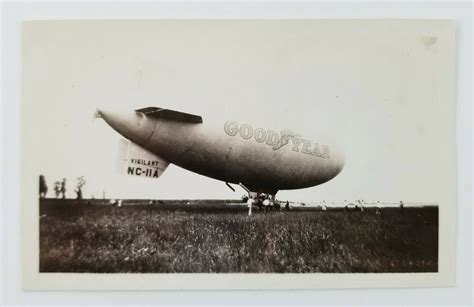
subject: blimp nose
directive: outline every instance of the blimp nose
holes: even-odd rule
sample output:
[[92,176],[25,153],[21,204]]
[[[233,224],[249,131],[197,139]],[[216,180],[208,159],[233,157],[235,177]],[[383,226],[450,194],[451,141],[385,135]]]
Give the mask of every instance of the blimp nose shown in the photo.
[[135,120],[129,115],[127,111],[121,110],[116,109],[108,107],[99,107],[96,112],[96,116],[101,118],[109,125],[119,133],[123,134],[129,129],[133,127],[135,123],[134,122]]
[[116,127],[120,127],[122,125],[127,124],[130,120],[127,115],[127,112],[123,110],[120,110],[108,107],[102,107],[102,106],[97,108],[96,112],[96,116],[105,120],[112,128],[116,129]]
[[120,134],[131,141],[135,143],[143,145],[147,143],[153,132],[153,123],[147,118],[140,114],[139,114],[132,110],[107,107],[99,107],[96,111],[97,117],[101,117],[105,122]]

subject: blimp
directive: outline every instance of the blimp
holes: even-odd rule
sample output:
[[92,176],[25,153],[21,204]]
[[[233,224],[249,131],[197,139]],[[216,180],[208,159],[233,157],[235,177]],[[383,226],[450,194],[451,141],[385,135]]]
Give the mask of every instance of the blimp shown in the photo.
[[195,173],[222,181],[233,190],[232,184],[241,186],[247,193],[255,195],[265,194],[275,198],[278,191],[300,189],[316,186],[328,182],[339,174],[344,166],[344,154],[340,147],[313,135],[313,131],[307,134],[292,130],[291,127],[266,127],[262,124],[249,122],[244,119],[224,118],[207,120],[201,116],[161,107],[148,107],[128,110],[98,107],[94,116],[101,118],[112,128],[122,136],[117,167],[120,172],[127,175],[158,179],[165,171],[170,163]]

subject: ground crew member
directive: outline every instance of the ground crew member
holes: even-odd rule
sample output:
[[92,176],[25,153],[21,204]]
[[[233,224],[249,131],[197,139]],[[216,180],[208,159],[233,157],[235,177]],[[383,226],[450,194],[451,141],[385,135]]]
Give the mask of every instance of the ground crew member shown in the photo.
[[286,211],[289,211],[290,207],[289,209],[289,203],[287,199],[285,206]]
[[267,196],[263,202],[264,207],[265,209],[265,213],[267,213],[267,212],[270,208],[271,202]]
[[251,216],[252,214],[252,208],[254,201],[254,199],[250,197],[249,197],[247,201],[248,209],[249,207],[248,215]]
[[381,210],[380,201],[377,201],[376,206],[376,214],[380,214],[382,213]]

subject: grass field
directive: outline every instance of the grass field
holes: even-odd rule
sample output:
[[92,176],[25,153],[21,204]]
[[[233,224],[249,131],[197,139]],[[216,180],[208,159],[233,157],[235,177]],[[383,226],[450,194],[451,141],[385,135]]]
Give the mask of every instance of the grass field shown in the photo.
[[40,271],[47,272],[288,272],[438,272],[438,207],[420,208],[405,208],[403,212],[395,208],[385,208],[381,215],[372,210],[361,212],[337,210],[320,211],[300,208],[285,212],[270,212],[266,215],[256,210],[249,218],[245,206],[225,205],[223,201],[193,201],[190,205],[182,201],[165,201],[152,205],[145,204],[125,205],[119,208],[110,206],[79,204],[75,201],[42,200],[40,204]]

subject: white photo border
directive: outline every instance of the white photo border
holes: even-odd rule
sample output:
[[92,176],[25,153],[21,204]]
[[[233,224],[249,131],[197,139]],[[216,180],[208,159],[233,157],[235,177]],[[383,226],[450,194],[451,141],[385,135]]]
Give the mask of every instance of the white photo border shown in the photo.
[[[2,236],[2,248],[9,251],[2,259],[4,273],[1,275],[11,277],[8,283],[3,283],[3,290],[12,297],[12,293],[22,293],[19,278],[21,267],[19,244],[21,235],[19,224],[20,219],[18,208],[10,204],[20,204],[20,178],[18,165],[20,165],[19,135],[20,117],[20,89],[21,81],[20,66],[20,21],[24,19],[112,18],[281,18],[380,18],[385,17],[408,18],[454,18],[461,29],[460,34],[463,39],[458,36],[457,67],[457,100],[462,102],[457,105],[458,178],[460,178],[458,188],[458,210],[466,210],[458,213],[458,233],[457,256],[458,261],[464,259],[469,267],[469,256],[459,246],[466,250],[466,242],[472,242],[472,233],[460,230],[469,228],[469,222],[462,218],[470,218],[472,195],[468,195],[472,186],[472,172],[469,142],[472,143],[470,121],[467,117],[472,115],[470,102],[471,94],[467,89],[471,80],[466,68],[472,67],[470,55],[470,40],[465,36],[472,31],[465,26],[470,22],[470,13],[463,14],[461,6],[450,5],[446,3],[431,4],[399,3],[397,9],[384,4],[362,3],[303,3],[293,4],[282,2],[265,5],[261,3],[244,3],[232,2],[226,5],[209,2],[200,4],[194,3],[146,3],[141,5],[126,3],[118,9],[111,9],[112,3],[85,3],[63,4],[27,3],[17,4],[11,3],[5,6],[9,13],[3,21],[4,29],[4,60],[8,54],[10,61],[4,61],[9,77],[4,80],[6,95],[2,96],[10,103],[2,104],[3,132],[6,137],[2,138],[2,154],[6,154],[2,162],[2,175],[4,196],[2,202],[9,205],[2,206],[3,229],[7,229]],[[57,291],[68,284],[61,277],[57,284]],[[441,281],[430,286],[448,285]],[[222,285],[226,285],[226,276],[223,276]],[[384,287],[393,287],[388,280]],[[462,272],[458,263],[458,277]],[[322,288],[331,288],[326,284],[322,284]],[[18,129],[10,129],[6,135],[6,127]],[[147,289],[145,284],[139,289]],[[292,289],[286,285],[283,289]],[[210,8],[203,11],[203,6]],[[137,276],[145,283],[142,276]],[[358,12],[353,10],[356,5]],[[439,299],[432,301],[440,303]],[[406,283],[407,287],[414,286]],[[16,258],[11,256],[16,253]],[[467,238],[468,233],[471,239]]]

